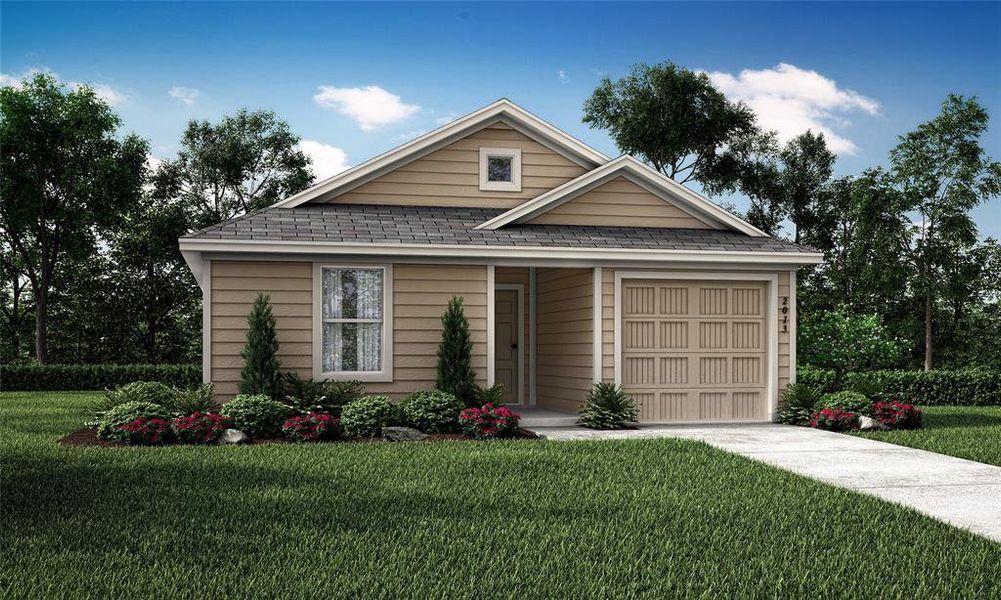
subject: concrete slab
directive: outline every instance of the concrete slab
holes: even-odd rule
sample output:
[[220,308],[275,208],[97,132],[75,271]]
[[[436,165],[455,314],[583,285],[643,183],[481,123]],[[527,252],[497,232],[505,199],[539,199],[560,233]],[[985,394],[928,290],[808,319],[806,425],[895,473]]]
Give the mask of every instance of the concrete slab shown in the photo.
[[544,437],[554,440],[682,438],[702,441],[719,448],[833,485],[855,490],[912,508],[945,522],[1001,542],[1001,467],[976,462],[863,438],[806,428],[771,424],[652,426],[620,431],[597,431],[574,427],[539,427],[532,429]]

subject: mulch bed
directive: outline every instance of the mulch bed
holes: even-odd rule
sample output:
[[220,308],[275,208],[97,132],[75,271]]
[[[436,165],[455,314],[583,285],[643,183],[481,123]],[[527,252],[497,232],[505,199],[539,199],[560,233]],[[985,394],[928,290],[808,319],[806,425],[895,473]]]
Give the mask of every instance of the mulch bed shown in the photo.
[[[59,439],[58,444],[64,446],[87,447],[132,447],[130,445],[98,439],[96,428],[82,428]],[[463,434],[432,434],[423,442],[475,441],[470,437]],[[279,444],[289,444],[293,442],[284,438],[269,438],[265,439],[252,439],[249,444],[256,445]],[[352,439],[339,439],[329,443],[374,443],[389,442],[380,438],[356,438]],[[539,436],[530,430],[518,429],[510,439],[522,440],[539,439]]]

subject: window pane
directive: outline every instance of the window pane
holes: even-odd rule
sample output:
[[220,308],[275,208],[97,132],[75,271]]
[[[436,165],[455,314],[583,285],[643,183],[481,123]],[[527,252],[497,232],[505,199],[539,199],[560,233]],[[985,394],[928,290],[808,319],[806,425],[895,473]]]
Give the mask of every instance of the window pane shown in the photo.
[[382,323],[324,323],[323,328],[323,372],[352,371],[380,371],[382,352]]
[[490,156],[487,158],[488,172],[488,181],[497,182],[512,182],[512,176],[513,157],[507,156]]
[[332,269],[322,269],[323,318],[366,319],[381,319],[383,310],[383,270]]

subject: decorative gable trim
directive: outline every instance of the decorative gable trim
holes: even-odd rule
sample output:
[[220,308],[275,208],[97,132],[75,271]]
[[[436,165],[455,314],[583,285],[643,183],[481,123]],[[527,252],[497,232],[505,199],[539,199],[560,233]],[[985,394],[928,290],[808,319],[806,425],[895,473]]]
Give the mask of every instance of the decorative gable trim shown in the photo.
[[477,226],[476,229],[498,229],[510,223],[523,223],[613,179],[622,176],[662,198],[669,203],[718,229],[733,229],[751,236],[769,237],[765,233],[693,191],[658,172],[631,156],[623,155],[598,167],[587,173]]
[[320,198],[330,198],[351,190],[401,166],[497,122],[502,122],[588,169],[607,163],[610,159],[606,156],[532,114],[507,99],[501,99],[488,106],[459,118],[435,130],[390,150],[363,163],[325,180],[273,205],[275,207],[295,207]]

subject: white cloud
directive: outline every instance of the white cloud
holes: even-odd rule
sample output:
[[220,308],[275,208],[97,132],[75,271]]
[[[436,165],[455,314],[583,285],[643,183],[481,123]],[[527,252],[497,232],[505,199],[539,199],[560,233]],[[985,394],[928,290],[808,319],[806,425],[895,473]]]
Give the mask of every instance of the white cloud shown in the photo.
[[561,69],[557,72],[559,81],[562,84],[566,84],[570,82],[570,79],[568,75],[565,71]]
[[326,179],[349,168],[347,161],[347,156],[344,150],[312,140],[303,140],[298,143],[298,148],[312,159],[312,169],[317,181]]
[[731,99],[743,101],[755,111],[762,127],[776,131],[780,139],[785,141],[809,129],[824,134],[830,149],[839,154],[854,154],[859,149],[854,142],[835,132],[834,127],[845,128],[851,123],[843,114],[858,111],[871,115],[879,114],[879,103],[852,90],[839,88],[836,82],[814,71],[801,69],[791,64],[781,63],[774,68],[758,70],[744,69],[736,76],[722,72],[707,73],[714,84]]
[[355,120],[363,131],[371,131],[384,125],[404,120],[420,110],[419,105],[405,104],[400,97],[378,86],[368,86],[361,88],[339,88],[332,86],[320,86],[313,98],[317,105],[322,108],[335,110]]
[[188,106],[194,105],[200,95],[200,91],[198,89],[179,86],[174,86],[168,91],[168,95],[179,100],[183,103]]
[[[109,85],[103,84],[83,83],[75,81],[65,81],[64,83],[70,88],[75,90],[85,85],[89,87],[94,91],[96,96],[110,105],[115,106],[123,104],[127,101],[126,95]],[[0,73],[0,86],[8,86],[20,89],[24,79],[32,77],[39,73],[47,73],[59,80],[61,79],[58,74],[48,69],[31,68],[18,76]]]

